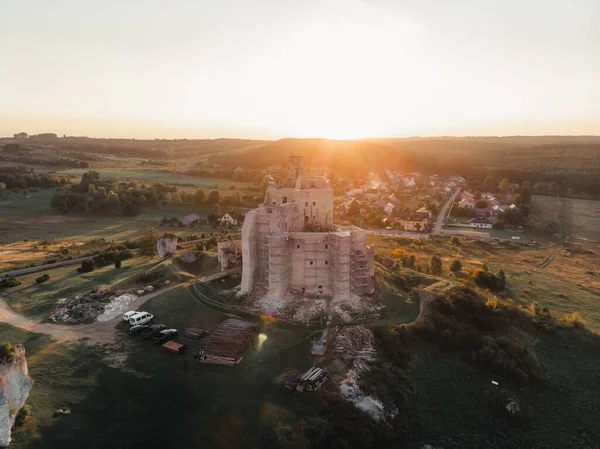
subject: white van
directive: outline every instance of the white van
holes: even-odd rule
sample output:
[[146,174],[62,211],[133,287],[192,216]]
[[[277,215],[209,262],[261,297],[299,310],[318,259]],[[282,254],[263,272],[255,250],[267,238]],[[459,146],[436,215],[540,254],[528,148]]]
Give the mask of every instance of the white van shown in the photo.
[[128,311],[123,314],[123,320],[127,322],[129,322],[129,319],[133,316],[141,312],[137,311]]
[[129,322],[131,326],[140,325],[145,324],[149,322],[153,319],[153,315],[147,312],[140,312],[130,317]]

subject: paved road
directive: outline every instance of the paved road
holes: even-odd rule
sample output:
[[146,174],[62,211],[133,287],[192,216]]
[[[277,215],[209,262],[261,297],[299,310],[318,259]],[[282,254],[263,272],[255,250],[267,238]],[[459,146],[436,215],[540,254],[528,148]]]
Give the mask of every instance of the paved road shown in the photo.
[[441,233],[444,220],[449,208],[454,201],[456,197],[460,194],[461,189],[459,187],[454,194],[449,198],[438,215],[437,219],[432,235],[440,235]]
[[8,276],[18,276],[31,273],[48,270],[64,266],[78,264],[86,260],[91,260],[95,256],[89,256],[81,258],[74,259],[48,264],[27,268],[9,271],[4,272],[0,273],[0,278]]

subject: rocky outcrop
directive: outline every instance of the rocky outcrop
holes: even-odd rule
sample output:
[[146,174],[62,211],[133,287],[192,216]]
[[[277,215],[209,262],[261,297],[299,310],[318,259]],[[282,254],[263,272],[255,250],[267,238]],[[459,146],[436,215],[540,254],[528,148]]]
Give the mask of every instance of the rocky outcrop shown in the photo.
[[24,405],[28,397],[34,382],[28,374],[27,362],[25,356],[25,350],[22,345],[18,344],[14,346],[14,354],[0,360],[0,447],[4,447],[8,446],[11,440],[11,430],[14,424],[18,410]]
[[176,235],[170,234],[165,234],[157,240],[157,247],[160,259],[163,260],[168,257],[175,256],[176,252],[178,239]]

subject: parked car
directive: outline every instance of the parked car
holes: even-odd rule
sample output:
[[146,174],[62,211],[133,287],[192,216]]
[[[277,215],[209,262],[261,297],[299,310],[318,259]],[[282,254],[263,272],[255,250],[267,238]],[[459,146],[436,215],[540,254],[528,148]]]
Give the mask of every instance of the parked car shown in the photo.
[[155,344],[162,344],[176,337],[177,335],[177,330],[175,329],[165,329],[161,331],[158,334],[152,338]]
[[146,324],[142,324],[140,325],[135,325],[130,327],[129,331],[129,335],[133,336],[137,336],[141,334],[144,330],[147,330],[151,328],[151,326]]
[[132,326],[145,324],[149,322],[153,319],[153,315],[147,312],[140,312],[130,317],[129,322]]
[[162,330],[166,329],[166,325],[162,324],[154,324],[156,325],[152,325],[146,326],[146,329],[142,330],[141,334],[143,339],[149,339],[154,337],[159,334]]
[[129,322],[130,318],[134,315],[140,312],[136,311],[128,311],[123,314],[123,320],[127,322]]

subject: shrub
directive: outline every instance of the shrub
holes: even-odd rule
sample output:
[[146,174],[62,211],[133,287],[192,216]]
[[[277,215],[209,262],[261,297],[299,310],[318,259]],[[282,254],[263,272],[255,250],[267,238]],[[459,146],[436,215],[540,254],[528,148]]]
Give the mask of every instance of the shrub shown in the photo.
[[15,418],[15,423],[12,429],[16,428],[21,427],[32,414],[31,408],[26,404],[20,409],[19,410]]
[[81,267],[76,270],[80,273],[85,273],[93,271],[94,267],[94,261],[92,260],[87,260],[82,262]]
[[442,271],[442,262],[439,256],[435,255],[431,257],[431,273],[434,274],[440,274]]
[[498,306],[498,302],[497,298],[491,296],[487,298],[486,304],[486,308],[487,306],[490,310],[494,311],[496,310]]
[[121,268],[121,260],[117,259],[115,262],[115,268],[117,269]]
[[11,359],[15,354],[15,349],[14,345],[8,342],[5,342],[0,344],[0,362],[4,359]]
[[451,240],[451,244],[458,246],[462,245],[460,240],[457,236],[454,236]]
[[452,262],[450,265],[450,270],[453,272],[460,272],[462,269],[462,264],[460,260],[456,259],[452,261]]
[[503,271],[501,270],[498,275],[484,271],[483,269],[478,269],[473,272],[471,276],[475,283],[481,288],[487,288],[491,290],[498,291],[503,290],[505,286],[505,276]]
[[559,321],[561,325],[566,328],[585,328],[585,323],[581,316],[578,312],[574,312],[566,315]]

